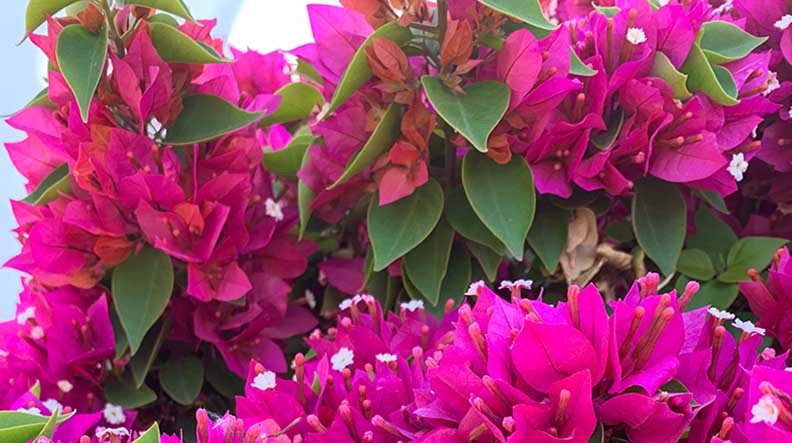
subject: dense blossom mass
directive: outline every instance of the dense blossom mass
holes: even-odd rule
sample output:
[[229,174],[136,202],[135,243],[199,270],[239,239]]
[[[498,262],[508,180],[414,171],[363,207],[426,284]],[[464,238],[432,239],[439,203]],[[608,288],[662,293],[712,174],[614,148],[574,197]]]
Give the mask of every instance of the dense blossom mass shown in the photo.
[[12,162],[27,181],[28,197],[11,201],[20,249],[5,265],[24,273],[16,316],[0,325],[0,439],[4,443],[590,443],[792,443],[792,258],[786,245],[792,237],[792,11],[782,0],[524,0],[341,0],[342,6],[308,5],[313,43],[267,54],[237,50],[212,35],[215,20],[194,20],[182,1],[33,1],[27,6],[26,35],[48,58],[47,88],[6,122],[25,138],[5,145]]

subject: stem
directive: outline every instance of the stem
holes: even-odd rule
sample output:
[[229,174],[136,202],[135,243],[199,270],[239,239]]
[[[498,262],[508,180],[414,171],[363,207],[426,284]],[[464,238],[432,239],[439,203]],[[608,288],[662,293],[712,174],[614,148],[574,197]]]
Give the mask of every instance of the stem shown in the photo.
[[444,152],[445,168],[445,175],[447,179],[446,190],[450,190],[455,183],[456,179],[455,177],[456,171],[456,146],[450,141],[450,137],[453,132],[452,128],[444,121],[442,121],[442,125],[445,137],[444,142],[445,148]]
[[437,14],[438,18],[437,31],[438,39],[441,45],[444,40],[447,28],[448,2],[448,0],[437,0]]
[[125,53],[125,46],[123,41],[118,34],[115,26],[114,19],[115,14],[113,12],[109,4],[108,0],[101,0],[100,5],[105,14],[105,16],[107,23],[109,37],[112,39],[116,47],[116,52],[119,57],[124,57]]
[[395,307],[396,297],[400,289],[401,289],[400,280],[398,277],[389,277],[388,280],[386,294],[386,298],[383,311],[385,312],[391,311]]

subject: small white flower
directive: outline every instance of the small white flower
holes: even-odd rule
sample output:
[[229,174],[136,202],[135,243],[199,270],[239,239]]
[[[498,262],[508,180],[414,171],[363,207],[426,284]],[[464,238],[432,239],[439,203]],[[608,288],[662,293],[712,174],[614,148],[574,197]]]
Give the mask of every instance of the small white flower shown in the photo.
[[395,354],[385,353],[380,353],[376,355],[376,359],[381,362],[386,363],[394,362],[397,360],[397,356]]
[[276,374],[271,371],[266,371],[259,374],[255,377],[251,386],[263,391],[275,388],[277,383],[276,378]]
[[304,297],[308,306],[312,309],[314,309],[315,308],[317,304],[316,300],[315,295],[310,289],[306,289],[304,295]]
[[278,221],[282,221],[284,217],[281,204],[277,202],[270,198],[265,201],[266,214],[271,217]]
[[758,137],[758,133],[759,125],[758,125],[754,127],[752,131],[752,138],[756,139]]
[[670,1],[671,0],[658,0],[657,2],[660,7],[666,6]]
[[33,339],[38,340],[44,337],[45,334],[43,328],[39,326],[34,326],[31,330],[30,334]]
[[341,347],[331,358],[332,368],[337,371],[341,371],[348,366],[352,365],[354,362],[354,352],[350,349],[346,347]]
[[774,425],[778,421],[779,411],[773,400],[773,396],[769,394],[762,396],[756,404],[752,406],[751,412],[752,416],[749,423],[758,423],[763,422],[769,425]]
[[762,95],[766,96],[776,90],[780,88],[780,83],[778,80],[777,74],[773,71],[769,71],[767,82],[767,87],[762,93]]
[[786,30],[792,23],[792,15],[789,14],[785,14],[785,15],[775,22],[774,25],[777,28],[781,30]]
[[411,312],[415,312],[419,309],[424,309],[424,305],[423,301],[417,300],[411,300],[411,301],[403,303],[402,302],[400,306],[402,310],[407,310]]
[[60,402],[55,399],[49,399],[43,402],[43,403],[46,408],[52,413],[58,412],[63,410],[63,406]]
[[486,286],[485,281],[481,280],[471,284],[465,294],[465,295],[472,296],[478,296],[480,290],[485,288]]
[[121,406],[114,405],[108,402],[103,409],[103,414],[105,421],[111,424],[116,425],[124,423],[126,419],[123,409]]
[[719,14],[723,14],[733,9],[733,0],[726,0],[725,2],[718,7],[713,10],[714,13]]
[[678,99],[673,99],[673,102],[678,109],[682,109],[684,105],[682,101]]
[[503,289],[507,288],[511,290],[516,288],[523,289],[531,289],[533,282],[532,280],[519,279],[515,281],[505,280],[501,281],[499,289]]
[[792,372],[792,367],[789,367],[785,368],[785,371],[788,372]]
[[41,411],[39,408],[35,407],[31,407],[29,408],[19,408],[15,411],[19,412],[36,415],[41,415]]
[[23,311],[17,315],[16,320],[19,325],[23,325],[27,323],[31,319],[35,318],[35,307],[32,306],[27,308]]
[[347,298],[342,301],[339,305],[339,309],[343,311],[348,309],[351,308],[352,304],[355,302],[353,298]]
[[790,107],[787,112],[789,117],[792,118],[792,107]]
[[721,320],[733,320],[735,317],[735,315],[729,312],[720,310],[716,308],[712,307],[710,307],[707,312],[715,318]]
[[739,319],[735,319],[732,325],[746,333],[751,334],[755,333],[764,336],[766,332],[764,328],[757,327],[750,321],[743,321]]
[[634,45],[638,45],[647,41],[647,38],[642,28],[631,27],[627,29],[626,37],[627,41]]
[[60,390],[65,393],[69,393],[74,387],[72,383],[67,380],[64,379],[57,382],[57,385]]
[[747,161],[745,161],[743,153],[737,153],[732,155],[731,161],[727,169],[728,171],[734,178],[738,182],[743,180],[743,175],[747,170],[749,165]]
[[[124,438],[128,439],[131,435],[130,431],[125,428],[113,428],[97,427],[95,433],[96,436],[99,441],[105,441],[109,440],[111,441],[120,440]],[[114,436],[115,440],[111,440]]]

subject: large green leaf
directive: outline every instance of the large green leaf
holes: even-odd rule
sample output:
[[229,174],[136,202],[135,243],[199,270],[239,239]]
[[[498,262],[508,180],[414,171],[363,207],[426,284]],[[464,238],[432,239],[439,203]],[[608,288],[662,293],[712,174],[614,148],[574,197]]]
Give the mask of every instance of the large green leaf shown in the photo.
[[700,30],[699,40],[699,44],[707,59],[714,64],[721,64],[740,59],[746,56],[768,39],[765,37],[756,37],[746,32],[741,28],[732,23],[724,21],[717,20],[703,23]]
[[[738,285],[733,283],[726,283],[716,280],[701,283],[699,290],[688,305],[683,310],[688,311],[705,306],[712,306],[724,310],[729,309],[737,297],[738,293]],[[680,276],[676,285],[677,292],[681,294],[684,290],[686,285],[690,280],[687,276]]]
[[149,387],[145,384],[139,387],[135,387],[135,383],[130,374],[128,374],[121,378],[112,378],[105,382],[104,389],[104,394],[107,401],[115,405],[121,406],[127,409],[136,409],[147,405],[157,400],[157,394]]
[[256,122],[265,113],[261,112],[251,113],[238,108],[232,104],[216,96],[210,95],[192,95],[183,98],[183,109],[172,126],[167,129],[166,143],[174,145],[190,145],[210,140],[243,128]]
[[24,202],[36,205],[44,205],[57,199],[63,194],[69,194],[71,191],[68,166],[67,164],[63,164],[48,175],[39,185],[36,189],[23,199]]
[[713,191],[709,191],[701,189],[696,190],[697,194],[713,208],[720,212],[724,214],[730,213],[723,197],[719,194]]
[[624,122],[625,113],[623,108],[618,108],[620,109],[612,111],[605,122],[607,126],[606,130],[591,137],[591,143],[600,150],[605,151],[610,150],[620,133]]
[[154,422],[149,429],[142,434],[134,441],[131,443],[160,443],[160,432],[159,427],[157,422]]
[[40,25],[46,21],[46,16],[49,15],[51,16],[73,3],[80,1],[81,0],[29,0],[26,10],[25,19],[25,34],[32,32]]
[[263,156],[263,162],[267,170],[274,173],[282,178],[295,179],[302,164],[302,160],[308,148],[315,144],[317,137],[310,135],[301,135],[293,138],[288,145],[276,151],[271,151],[266,147]]
[[500,254],[495,252],[486,246],[480,244],[473,241],[467,241],[466,244],[469,251],[479,264],[486,277],[489,282],[494,282],[497,277],[498,268],[503,258]]
[[277,110],[272,114],[266,117],[260,122],[260,126],[289,122],[303,119],[309,117],[316,106],[320,106],[324,104],[324,98],[319,90],[307,83],[290,83],[280,88],[275,94],[282,97]]
[[698,249],[686,249],[681,252],[677,265],[679,272],[691,278],[701,281],[707,281],[711,279],[715,276],[716,272],[710,257],[705,251]]
[[368,140],[349,162],[342,175],[328,189],[334,188],[357,174],[374,161],[391,147],[396,139],[400,134],[400,128],[403,106],[394,103],[389,106]]
[[696,233],[687,238],[687,247],[703,250],[709,255],[716,270],[721,270],[725,267],[727,254],[732,245],[739,239],[730,226],[712,213],[708,207],[704,205],[700,205],[695,214],[695,219]]
[[42,423],[40,424],[31,424],[21,425],[5,428],[0,428],[0,440],[4,443],[26,443],[37,437],[46,425]]
[[517,19],[534,27],[546,30],[554,30],[557,26],[550,22],[544,15],[540,4],[538,0],[479,0],[479,2],[503,14]]
[[421,81],[428,98],[438,114],[452,127],[466,138],[477,149],[482,152],[487,152],[487,142],[490,134],[504,115],[508,106],[510,97],[510,90],[505,84],[494,81],[486,81],[470,84],[464,88],[464,94],[452,90],[444,85],[439,78],[430,76],[423,76]]
[[138,5],[160,10],[166,12],[168,12],[186,19],[192,21],[194,20],[183,0],[126,0],[124,3],[128,5]]
[[453,190],[448,194],[445,205],[445,210],[446,218],[454,230],[464,237],[475,242],[486,246],[499,254],[505,253],[506,248],[500,240],[484,225],[471,207],[463,188],[460,187]]
[[447,272],[441,286],[440,295],[440,299],[436,306],[426,306],[428,310],[440,318],[442,318],[445,305],[448,299],[453,299],[457,305],[463,298],[472,278],[472,271],[471,258],[460,243],[455,243],[452,250]]
[[154,46],[162,59],[168,62],[177,63],[202,64],[223,63],[230,62],[218,54],[214,49],[195,40],[175,27],[161,22],[149,22],[151,38]]
[[54,414],[48,417],[19,411],[0,411],[0,442],[7,443],[25,443],[40,436],[51,436],[52,432],[56,424],[63,423],[74,415],[75,411],[64,415]]
[[221,359],[211,361],[207,361],[205,375],[207,382],[222,395],[229,399],[233,399],[238,395],[243,395],[245,382],[237,375],[229,370],[225,362]]
[[729,251],[727,258],[727,270],[718,276],[719,280],[726,283],[736,283],[736,282],[749,279],[747,272],[750,269],[763,270],[769,265],[772,258],[778,249],[789,241],[783,238],[765,237],[744,237],[733,244]]
[[107,30],[104,26],[99,32],[93,33],[78,23],[64,27],[59,36],[56,49],[56,55],[59,67],[64,78],[73,93],[79,107],[83,123],[87,122],[91,102],[104,70],[105,61],[107,57],[108,39]]
[[400,45],[404,44],[412,38],[412,34],[409,28],[403,27],[394,22],[390,22],[380,27],[365,40],[357,50],[341,78],[328,107],[327,114],[331,113],[336,109],[358,90],[370,79],[372,75],[365,52],[365,48],[376,38],[382,38],[390,40]]
[[664,275],[669,275],[674,272],[685,239],[686,227],[686,202],[676,185],[655,179],[646,179],[640,181],[636,184],[635,193],[632,204],[632,221],[637,240],[641,247],[655,263]]
[[516,156],[507,164],[501,165],[485,156],[471,150],[464,158],[462,168],[462,178],[464,189],[472,208],[484,224],[507,248],[517,260],[522,260],[526,239],[534,218],[536,201],[533,178],[530,169],[522,157]]
[[528,243],[542,262],[547,270],[553,272],[556,268],[567,242],[570,215],[568,211],[550,204],[541,206],[539,212],[540,216],[535,219],[529,232],[528,237]]
[[37,437],[41,437],[52,438],[54,431],[56,427],[59,414],[60,410],[56,409],[51,415],[47,421],[38,434]]
[[112,277],[112,291],[115,310],[127,336],[132,354],[137,352],[148,330],[154,325],[166,308],[172,292],[174,283],[174,272],[170,257],[162,251],[146,246],[137,254],[131,256],[114,270]]
[[144,383],[147,375],[159,351],[168,331],[170,322],[165,319],[149,330],[138,352],[130,359],[129,366],[134,381],[137,388],[141,387]]
[[178,403],[184,405],[188,405],[192,404],[200,393],[204,379],[204,368],[202,362],[198,359],[191,356],[182,358],[172,359],[166,362],[159,372],[159,378],[160,384],[164,391],[174,400]]
[[652,69],[650,75],[662,78],[672,89],[674,98],[683,100],[689,98],[691,95],[687,88],[686,84],[688,76],[678,71],[667,56],[661,52],[656,52],[654,58]]
[[[311,205],[315,197],[314,191],[303,180],[299,180],[297,185],[298,203],[298,212],[300,225],[299,228],[299,237],[301,240],[304,235],[311,217]],[[310,159],[310,151],[306,149],[301,164],[301,168],[305,166]]]
[[[688,75],[687,86],[688,90],[692,92],[702,92],[714,101],[721,105],[730,106],[740,103],[737,96],[733,78],[731,78],[731,74],[724,68],[717,66],[712,66],[699,46],[695,43],[691,48],[687,58],[680,70],[683,73]],[[719,68],[716,72],[715,68]]]
[[570,74],[579,76],[588,77],[595,75],[597,71],[584,64],[577,54],[574,49],[570,47]]
[[404,256],[404,270],[409,276],[410,280],[432,307],[437,305],[440,295],[441,286],[448,269],[450,255],[454,237],[454,232],[445,220],[440,220],[432,232],[425,240]]
[[413,194],[397,201],[384,206],[378,204],[378,196],[372,198],[367,214],[368,228],[374,254],[374,270],[379,272],[394,261],[410,251],[428,237],[440,219],[444,204],[443,192],[440,186],[434,179],[430,179],[427,183],[415,190]]

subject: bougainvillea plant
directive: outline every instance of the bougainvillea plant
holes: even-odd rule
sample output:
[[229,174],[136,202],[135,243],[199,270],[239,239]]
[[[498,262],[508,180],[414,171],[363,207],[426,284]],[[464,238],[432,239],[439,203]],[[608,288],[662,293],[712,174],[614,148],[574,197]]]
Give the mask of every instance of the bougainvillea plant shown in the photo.
[[48,58],[47,88],[6,122],[26,137],[5,145],[12,161],[28,182],[28,196],[12,202],[21,249],[6,265],[24,274],[16,318],[0,325],[0,410],[0,442],[110,443],[395,443],[530,442],[735,443],[792,441],[792,384],[788,356],[792,340],[792,262],[785,246],[792,238],[792,12],[781,0],[628,0],[584,2],[561,0],[341,0],[342,6],[308,5],[314,43],[267,54],[232,49],[212,34],[214,20],[195,20],[182,0],[29,0],[24,36]]

